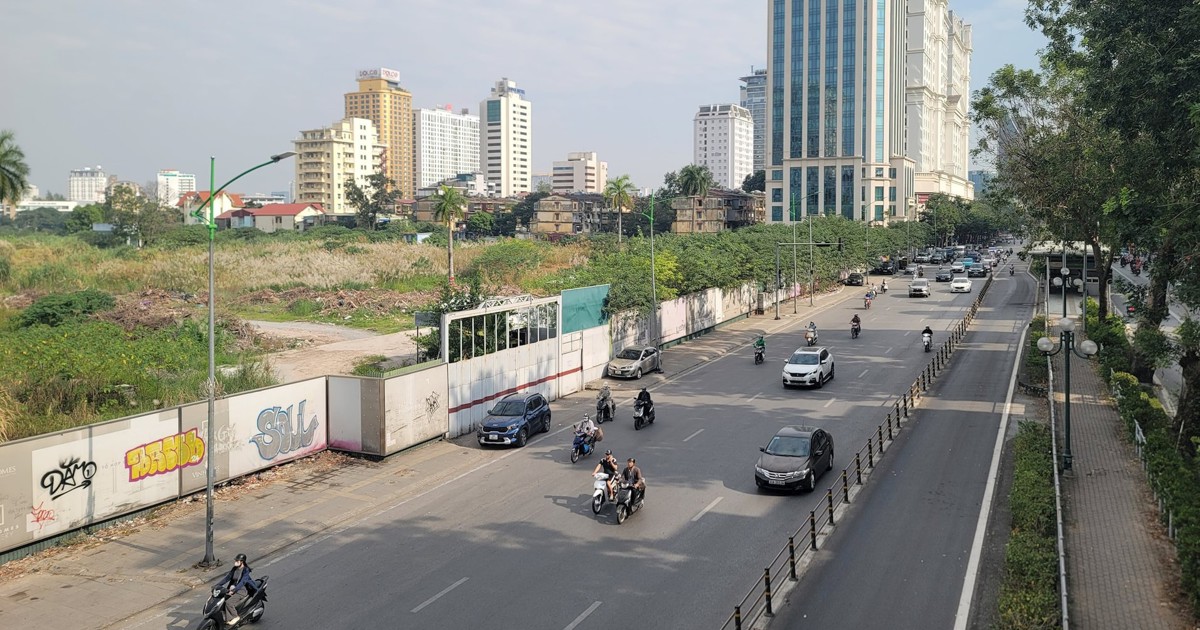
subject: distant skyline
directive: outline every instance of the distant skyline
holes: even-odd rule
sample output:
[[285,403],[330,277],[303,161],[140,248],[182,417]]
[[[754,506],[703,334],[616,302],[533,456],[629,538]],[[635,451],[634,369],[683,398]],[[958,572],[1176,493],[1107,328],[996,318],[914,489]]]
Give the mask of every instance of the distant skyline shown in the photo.
[[[416,109],[448,104],[474,110],[501,76],[517,81],[535,106],[533,171],[545,174],[571,151],[594,151],[610,165],[610,176],[628,173],[638,188],[659,187],[663,175],[691,162],[692,120],[699,105],[738,102],[739,78],[766,63],[767,0],[611,0],[602,6],[534,0],[458,0],[450,11],[438,0],[342,0],[266,0],[255,2],[156,3],[145,0],[114,0],[103,3],[72,1],[15,3],[5,8],[7,22],[22,25],[6,34],[0,72],[6,95],[0,102],[0,128],[13,129],[31,167],[31,182],[46,192],[65,193],[70,169],[101,165],[107,173],[142,184],[163,168],[196,174],[198,188],[208,189],[208,156],[217,156],[217,184],[276,153],[290,150],[300,130],[325,126],[343,117],[343,94],[354,90],[356,70],[377,67],[395,68]],[[974,28],[972,91],[1005,63],[1032,68],[1044,39],[1023,25],[1025,2],[1018,0],[957,0],[950,6]],[[291,160],[244,177],[234,188],[245,193],[286,190],[295,174]]]

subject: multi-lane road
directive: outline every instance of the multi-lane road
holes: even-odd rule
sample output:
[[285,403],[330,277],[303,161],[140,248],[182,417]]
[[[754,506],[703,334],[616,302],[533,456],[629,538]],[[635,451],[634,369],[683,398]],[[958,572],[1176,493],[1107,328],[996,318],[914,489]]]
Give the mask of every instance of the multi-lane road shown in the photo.
[[[976,294],[950,295],[948,284],[935,282],[932,298],[908,299],[905,281],[896,278],[868,312],[857,292],[813,317],[835,358],[835,379],[820,390],[783,390],[779,379],[783,359],[802,343],[801,322],[768,337],[767,363],[754,366],[750,349],[721,357],[670,379],[653,390],[658,418],[654,425],[635,433],[625,400],[603,443],[621,459],[636,457],[649,482],[645,509],[618,526],[610,509],[595,517],[589,503],[595,457],[569,463],[570,423],[593,406],[588,394],[554,402],[555,430],[521,450],[495,451],[492,463],[403,504],[359,522],[320,544],[259,560],[257,573],[270,573],[272,587],[266,622],[281,628],[511,628],[556,630],[610,627],[716,628],[823,494],[777,495],[757,492],[752,474],[758,450],[781,425],[810,424],[827,428],[835,439],[835,469],[846,465],[848,455],[862,446],[886,413],[884,406],[914,380],[930,356],[922,352],[919,330],[928,323],[939,340],[963,315]],[[986,331],[972,330],[966,357],[956,358],[954,378],[962,378],[966,416],[932,403],[916,430],[937,433],[946,449],[962,440],[978,451],[977,434],[995,436],[997,380],[1005,379],[1018,329],[1007,323],[994,330],[985,308]],[[916,455],[945,475],[948,493],[958,483],[981,487],[986,460],[957,471],[937,448]],[[896,575],[888,560],[912,564],[914,549],[872,558],[832,555],[830,562],[863,562],[874,572]],[[1004,275],[996,279],[988,298],[989,308],[1024,300],[1021,281]],[[913,494],[912,517],[895,524],[896,529],[928,527],[921,515],[939,507]],[[962,568],[951,562],[935,573],[948,589],[962,582]],[[904,480],[881,474],[876,492],[905,493]],[[957,554],[971,538],[957,529],[944,543]],[[855,312],[864,318],[862,336],[852,341],[847,324]],[[880,525],[867,509],[853,517],[869,529]],[[198,610],[202,594],[171,603]],[[838,620],[836,606],[851,605],[835,597],[826,611]],[[896,532],[886,540],[904,548],[905,537]],[[834,482],[832,475],[819,479],[819,488]]]

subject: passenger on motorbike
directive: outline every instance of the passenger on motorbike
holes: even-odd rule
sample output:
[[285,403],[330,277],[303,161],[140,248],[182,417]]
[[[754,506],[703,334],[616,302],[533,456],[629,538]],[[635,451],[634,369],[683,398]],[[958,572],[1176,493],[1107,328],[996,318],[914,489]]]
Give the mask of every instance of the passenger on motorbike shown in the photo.
[[606,450],[604,456],[594,469],[593,474],[605,473],[607,477],[606,481],[608,498],[611,502],[615,498],[614,487],[618,472],[618,464],[611,450]]
[[636,462],[635,458],[628,458],[626,467],[622,472],[622,480],[633,488],[633,493],[631,502],[634,506],[639,502],[644,495],[645,487],[645,482],[640,468],[636,466]]
[[224,604],[224,616],[227,625],[231,627],[237,624],[240,619],[236,607],[247,597],[248,587],[255,583],[251,577],[251,569],[247,562],[246,554],[238,553],[234,560],[234,564],[226,578],[220,583],[227,586],[228,595]]

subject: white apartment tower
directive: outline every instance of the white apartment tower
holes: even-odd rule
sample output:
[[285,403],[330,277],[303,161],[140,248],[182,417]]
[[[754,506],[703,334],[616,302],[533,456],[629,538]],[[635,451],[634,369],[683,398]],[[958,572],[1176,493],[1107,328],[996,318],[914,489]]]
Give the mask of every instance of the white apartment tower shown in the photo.
[[966,199],[974,199],[974,185],[969,179],[969,128],[968,108],[970,79],[969,71],[972,48],[972,29],[949,9],[947,0],[910,0],[906,3],[908,40],[906,83],[907,153],[915,162],[915,193],[922,200],[932,193],[942,193]]
[[176,170],[160,170],[157,174],[156,182],[157,186],[157,196],[160,204],[174,206],[185,193],[196,191],[196,178],[194,174],[182,173]]
[[503,198],[532,191],[532,106],[516,83],[503,77],[492,89],[490,98],[481,101],[480,166],[487,183]]
[[116,181],[115,177],[109,177],[103,171],[101,166],[97,166],[93,169],[89,167],[71,170],[69,176],[67,197],[68,201],[77,201],[85,204],[102,203],[106,202],[106,194],[109,184]]
[[839,215],[850,219],[881,222],[911,218],[907,202],[914,196],[915,163],[905,151],[905,0],[831,0],[803,2],[783,0],[768,0],[767,128],[766,167],[768,218],[775,223],[817,214]]
[[694,156],[693,163],[708,167],[717,185],[730,190],[740,188],[745,177],[753,172],[754,128],[752,114],[745,108],[734,104],[702,105],[694,118]]
[[414,160],[417,188],[425,188],[461,174],[478,172],[480,164],[480,128],[478,116],[469,114],[467,108],[455,114],[450,105],[433,109],[418,109],[414,111]]
[[296,177],[295,203],[322,204],[326,213],[333,215],[353,215],[356,209],[348,203],[346,182],[352,181],[361,187],[367,187],[367,178],[382,169],[382,156],[386,147],[379,140],[375,125],[366,118],[346,118],[326,128],[301,131],[300,138],[294,141]]
[[570,152],[566,161],[554,161],[553,166],[551,185],[554,194],[562,194],[578,192],[593,193],[602,193],[607,182],[607,162],[599,161],[596,152]]

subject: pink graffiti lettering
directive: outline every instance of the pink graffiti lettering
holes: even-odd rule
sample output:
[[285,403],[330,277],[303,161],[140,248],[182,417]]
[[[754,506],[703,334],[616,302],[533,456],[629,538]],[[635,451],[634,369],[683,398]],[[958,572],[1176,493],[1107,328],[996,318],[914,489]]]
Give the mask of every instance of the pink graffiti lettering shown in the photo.
[[205,455],[205,443],[197,434],[197,429],[192,429],[187,432],[165,437],[159,440],[136,447],[126,452],[125,459],[125,466],[129,471],[129,482],[135,482],[150,476],[156,475],[199,464]]
[[56,520],[55,511],[52,509],[47,509],[43,508],[44,502],[40,502],[37,506],[31,508],[31,518],[34,524],[37,524],[39,531],[47,524]]

